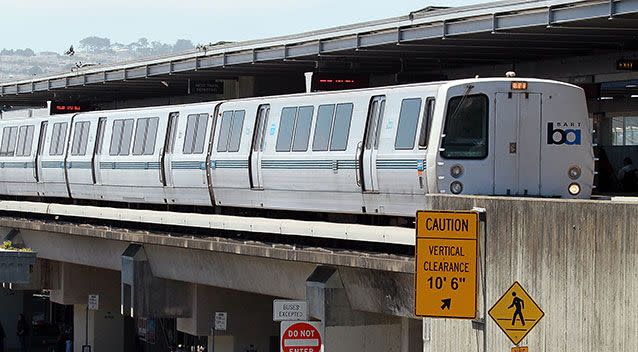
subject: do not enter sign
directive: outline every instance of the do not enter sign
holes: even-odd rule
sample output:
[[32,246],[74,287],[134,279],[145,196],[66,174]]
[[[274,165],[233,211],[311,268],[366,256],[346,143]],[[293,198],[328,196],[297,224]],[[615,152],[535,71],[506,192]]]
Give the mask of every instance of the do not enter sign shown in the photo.
[[321,333],[321,322],[305,322],[285,321],[281,323],[281,352],[320,352],[322,344]]

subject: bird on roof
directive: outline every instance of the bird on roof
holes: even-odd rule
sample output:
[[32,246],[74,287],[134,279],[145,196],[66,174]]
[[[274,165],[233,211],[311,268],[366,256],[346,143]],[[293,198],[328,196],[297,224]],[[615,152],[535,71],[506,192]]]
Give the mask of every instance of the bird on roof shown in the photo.
[[73,45],[71,45],[69,49],[65,52],[65,55],[72,56],[75,54]]

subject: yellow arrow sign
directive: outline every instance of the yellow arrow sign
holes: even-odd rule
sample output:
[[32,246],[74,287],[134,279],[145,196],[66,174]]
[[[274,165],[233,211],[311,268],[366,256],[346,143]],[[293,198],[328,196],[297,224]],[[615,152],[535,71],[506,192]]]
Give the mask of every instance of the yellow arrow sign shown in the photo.
[[543,311],[518,282],[515,282],[494,305],[489,311],[489,314],[495,322],[515,345],[518,345],[529,332],[534,328],[544,315]]

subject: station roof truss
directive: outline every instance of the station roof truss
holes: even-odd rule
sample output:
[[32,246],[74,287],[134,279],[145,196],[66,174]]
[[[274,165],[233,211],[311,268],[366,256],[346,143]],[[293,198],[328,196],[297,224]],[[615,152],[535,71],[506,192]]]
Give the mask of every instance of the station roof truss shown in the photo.
[[235,79],[240,76],[276,77],[282,75],[293,75],[308,71],[349,72],[388,74],[418,72],[423,74],[440,72],[442,69],[484,64],[490,65],[528,61],[559,57],[630,51],[638,48],[638,0],[590,0],[580,1],[566,0],[524,1],[505,1],[455,8],[430,7],[399,17],[268,39],[207,46],[195,51],[177,55],[108,66],[101,65],[78,69],[68,73],[35,77],[28,80],[0,83],[0,104],[24,105],[62,98],[91,99],[102,101],[160,96],[183,95],[187,91],[189,79]]

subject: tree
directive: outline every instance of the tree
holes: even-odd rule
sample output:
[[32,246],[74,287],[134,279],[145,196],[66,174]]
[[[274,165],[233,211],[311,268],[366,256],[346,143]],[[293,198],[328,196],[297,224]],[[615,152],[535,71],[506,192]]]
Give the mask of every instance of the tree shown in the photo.
[[110,47],[111,43],[110,39],[94,36],[90,36],[92,37],[87,37],[81,40],[80,41],[80,45],[85,49],[90,52],[94,52],[107,51]]
[[157,55],[170,53],[172,49],[172,47],[170,44],[166,44],[158,41],[155,41],[151,42],[151,54]]
[[137,44],[140,48],[145,48],[149,46],[149,43],[147,38],[143,37],[138,39]]
[[190,50],[194,48],[194,47],[193,43],[189,40],[183,39],[178,39],[174,45],[173,46],[173,52],[181,52]]
[[26,74],[31,75],[36,75],[41,74],[44,72],[41,67],[37,66],[31,66],[31,67],[25,70]]

